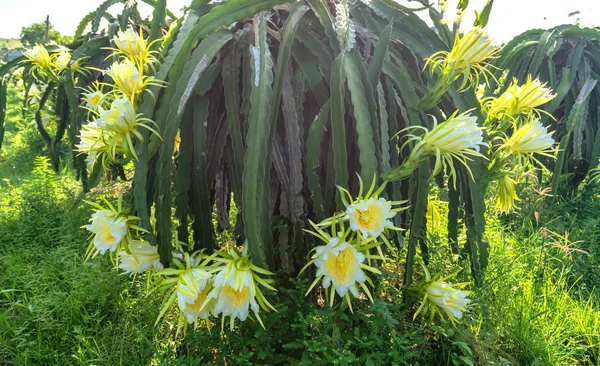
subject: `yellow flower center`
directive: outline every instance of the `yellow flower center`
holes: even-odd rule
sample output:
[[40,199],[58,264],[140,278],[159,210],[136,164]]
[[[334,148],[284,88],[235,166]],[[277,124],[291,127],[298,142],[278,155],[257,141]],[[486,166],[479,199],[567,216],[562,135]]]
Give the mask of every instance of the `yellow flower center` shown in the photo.
[[357,268],[358,262],[351,247],[347,247],[339,252],[337,256],[333,255],[329,255],[327,259],[324,262],[325,268],[330,277],[334,280],[335,283],[344,284],[350,280],[352,274]]
[[368,207],[368,210],[364,210],[355,209],[355,216],[357,224],[362,228],[372,231],[376,231],[380,223],[381,223],[383,214],[381,209],[377,205],[373,204]]
[[90,104],[95,107],[99,105],[101,99],[101,95],[97,94],[95,95],[93,95],[89,100]]
[[101,231],[96,235],[100,235],[100,237],[104,243],[110,243],[111,245],[115,242],[116,238],[111,234],[110,229],[107,224],[106,227],[104,227],[102,231]]
[[201,306],[204,302],[206,298],[207,294],[207,290],[208,286],[203,291],[199,293],[197,298],[195,302],[190,304],[186,304],[187,308],[194,312],[199,312]]
[[250,292],[247,286],[242,287],[241,291],[238,291],[226,285],[223,289],[225,295],[229,297],[234,308],[236,308],[243,304],[245,304],[249,301]]

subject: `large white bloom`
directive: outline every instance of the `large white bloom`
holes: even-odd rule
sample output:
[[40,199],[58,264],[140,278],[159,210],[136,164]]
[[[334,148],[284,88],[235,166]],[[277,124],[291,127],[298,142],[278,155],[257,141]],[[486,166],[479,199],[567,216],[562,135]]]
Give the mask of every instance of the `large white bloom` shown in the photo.
[[99,128],[95,122],[91,122],[86,125],[84,125],[80,132],[80,142],[77,146],[77,151],[87,154],[86,161],[88,169],[92,169],[100,153],[105,153],[108,149],[107,139],[111,137],[109,132],[108,134],[100,128]]
[[119,244],[125,237],[127,235],[128,229],[127,223],[125,218],[117,217],[114,212],[101,210],[96,212],[92,215],[91,224],[85,227],[87,230],[95,233],[94,246],[103,254],[108,250],[115,252]]
[[193,323],[197,318],[204,319],[209,317],[211,308],[205,302],[211,288],[210,284],[211,276],[208,272],[200,268],[195,268],[187,271],[180,275],[178,279],[176,290],[179,306],[183,313],[189,323]]
[[123,251],[119,252],[120,260],[119,267],[128,273],[142,273],[153,267],[158,271],[162,270],[163,266],[160,261],[160,257],[158,253],[157,246],[152,246],[148,241],[142,240],[132,240],[131,244],[129,244],[129,249],[130,253]]
[[349,219],[350,226],[353,231],[360,231],[364,238],[372,237],[377,239],[385,228],[392,228],[393,224],[391,220],[396,214],[392,209],[391,203],[382,198],[376,199],[372,197],[367,200],[361,200],[356,203],[349,205],[346,209],[346,218]]
[[336,291],[340,297],[344,297],[349,290],[355,297],[359,296],[358,290],[356,286],[358,282],[366,282],[366,277],[361,267],[361,263],[365,261],[365,256],[356,250],[352,245],[344,241],[342,243],[338,237],[330,239],[327,245],[319,246],[316,249],[315,260],[314,264],[318,268],[316,276],[323,276],[323,287],[327,288],[333,283]]
[[458,72],[474,66],[483,62],[492,57],[497,50],[492,44],[492,40],[488,36],[484,28],[476,27],[465,33],[461,38],[457,34],[452,50],[446,57],[446,61],[452,68]]
[[235,262],[231,262],[216,274],[214,281],[214,288],[207,297],[216,299],[213,312],[217,315],[221,313],[224,316],[231,316],[243,321],[247,318],[250,309],[255,312],[259,312],[259,306],[255,298],[255,286],[252,275],[251,269],[240,269],[236,268]]
[[52,66],[52,59],[49,54],[45,47],[41,45],[37,45],[32,48],[27,50],[24,54],[28,59],[33,64],[42,68],[48,68]]
[[429,132],[423,136],[423,142],[426,149],[434,151],[440,154],[458,154],[463,153],[467,150],[472,149],[478,152],[481,145],[486,145],[483,141],[483,134],[481,129],[477,124],[477,117],[466,114],[450,118],[446,121],[437,125]]
[[111,77],[119,90],[129,97],[131,97],[142,91],[144,85],[142,76],[136,65],[128,59],[121,62],[114,62],[111,66],[105,73]]
[[119,98],[114,100],[110,109],[102,112],[101,116],[96,121],[97,126],[101,128],[121,134],[126,134],[135,130],[136,128],[136,116],[135,111],[130,101],[125,98]]
[[553,132],[548,132],[547,128],[543,126],[539,120],[536,119],[515,130],[506,143],[506,148],[509,152],[519,154],[531,154],[535,153],[542,154],[547,154],[556,141],[552,137]]
[[496,98],[489,98],[484,105],[490,115],[496,118],[501,118],[505,116],[512,117],[516,117],[522,114],[526,114],[532,111],[536,111],[538,107],[550,101],[556,97],[552,90],[538,79],[532,79],[530,75],[524,85],[519,85],[516,77],[503,94]]
[[452,319],[458,319],[462,318],[463,313],[466,309],[467,305],[472,301],[466,297],[469,295],[465,292],[454,288],[449,284],[443,282],[433,281],[426,289],[427,297],[433,304],[441,309]]
[[119,50],[131,56],[136,57],[146,51],[146,43],[144,39],[137,33],[133,29],[129,28],[125,32],[119,31],[117,35],[112,39]]

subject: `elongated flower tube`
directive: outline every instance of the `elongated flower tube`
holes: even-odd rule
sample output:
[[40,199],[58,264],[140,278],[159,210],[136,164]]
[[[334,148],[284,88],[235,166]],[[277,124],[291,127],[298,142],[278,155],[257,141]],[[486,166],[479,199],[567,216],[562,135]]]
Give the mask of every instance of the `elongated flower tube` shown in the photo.
[[410,142],[416,143],[408,159],[400,167],[394,168],[382,175],[384,179],[392,181],[408,177],[424,161],[432,156],[436,157],[435,165],[432,174],[436,175],[445,167],[450,168],[450,175],[456,180],[456,175],[453,160],[457,160],[469,170],[467,162],[472,157],[480,157],[485,158],[480,152],[480,146],[486,146],[483,137],[482,129],[477,124],[477,117],[469,115],[469,111],[457,116],[457,111],[445,121],[438,124],[434,117],[434,126],[430,131],[421,126],[408,127],[408,129],[420,129],[425,132],[421,135],[408,134],[406,142],[402,145],[401,150]]
[[104,200],[106,207],[97,203],[88,201],[83,201],[95,208],[95,212],[92,215],[89,226],[82,226],[92,233],[92,239],[87,251],[86,257],[89,257],[95,250],[101,254],[103,254],[108,251],[113,252],[119,252],[123,247],[127,248],[132,245],[132,240],[141,232],[147,231],[133,223],[140,220],[137,216],[129,216],[122,206],[122,194],[119,195],[117,209],[107,201]]
[[117,88],[130,99],[132,99],[139,93],[143,91],[147,83],[143,75],[135,64],[128,59],[122,61],[113,63],[109,69],[104,72],[112,78]]
[[547,128],[543,126],[541,122],[537,119],[533,119],[531,120],[515,130],[512,135],[504,144],[501,148],[510,154],[523,155],[529,155],[538,154],[550,157],[554,157],[550,154],[554,151],[552,148],[555,142],[552,136],[553,132],[548,132]]
[[264,326],[260,317],[259,312],[261,308],[266,311],[276,310],[265,298],[259,286],[260,285],[271,290],[276,291],[276,289],[269,284],[275,281],[268,279],[263,279],[258,275],[272,275],[274,274],[251,263],[250,258],[247,254],[242,254],[233,249],[226,253],[219,253],[222,255],[214,260],[223,264],[214,278],[213,289],[207,296],[205,303],[201,308],[201,310],[214,298],[214,306],[213,311],[215,315],[221,315],[224,323],[226,317],[230,317],[231,330],[233,327],[235,318],[243,321],[247,318],[251,309],[258,321]]
[[203,268],[192,268],[179,275],[176,287],[177,298],[179,307],[189,324],[193,323],[198,319],[207,319],[210,315],[212,308],[209,304],[205,304],[208,295],[212,289],[212,275]]
[[498,184],[498,188],[497,207],[499,211],[504,213],[512,211],[515,207],[515,201],[519,199],[516,193],[515,186],[516,182],[507,174],[505,174],[499,179]]
[[487,112],[490,119],[513,118],[533,112],[537,113],[541,112],[538,107],[549,102],[556,97],[552,90],[538,79],[533,80],[530,75],[524,85],[519,85],[516,77],[503,94],[496,98],[486,98],[483,103],[484,108]]
[[491,67],[486,61],[494,57],[497,51],[496,47],[492,46],[492,41],[487,35],[484,29],[480,27],[476,27],[461,36],[457,33],[452,50],[450,52],[442,51],[435,53],[426,60],[426,67],[430,65],[432,75],[437,69],[439,72],[438,78],[435,84],[419,102],[418,107],[423,110],[428,110],[436,105],[452,83],[462,75],[463,79],[461,84],[458,90],[463,90],[470,85],[479,85],[479,78],[481,74],[487,80],[489,76],[493,77],[492,73],[486,68]]
[[437,312],[443,319],[442,311],[454,325],[463,315],[471,301],[468,297],[468,293],[459,289],[467,284],[456,284],[453,286],[442,279],[438,280],[432,280],[428,270],[423,266],[425,273],[426,280],[425,284],[421,286],[421,290],[424,294],[423,299],[413,318],[414,319],[423,311],[424,315],[429,310],[432,321]]
[[[317,269],[316,277],[308,290],[306,296],[322,279],[322,285],[328,292],[330,306],[334,304],[335,293],[345,300],[352,312],[352,307],[349,292],[357,299],[359,295],[359,285],[372,302],[372,296],[365,282],[372,284],[365,271],[377,274],[382,274],[379,270],[364,263],[366,258],[362,251],[370,248],[369,244],[373,242],[372,238],[362,241],[352,234],[350,228],[338,232],[336,236],[331,236],[310,221],[315,231],[305,230],[327,244],[313,248],[311,259],[301,270],[300,274],[310,266],[314,264]],[[335,223],[332,227],[332,233],[337,229]],[[377,259],[384,259],[380,255]]]
[[158,253],[158,247],[151,245],[148,241],[142,240],[132,240],[132,241],[128,248],[129,252],[124,250],[119,252],[119,268],[123,270],[127,273],[143,273],[153,267],[157,272],[163,270],[163,267],[160,261],[160,257]]

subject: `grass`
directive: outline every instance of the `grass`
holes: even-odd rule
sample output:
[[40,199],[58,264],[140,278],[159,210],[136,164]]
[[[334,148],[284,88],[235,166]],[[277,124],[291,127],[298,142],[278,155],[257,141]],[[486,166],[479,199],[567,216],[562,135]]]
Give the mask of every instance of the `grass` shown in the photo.
[[89,242],[86,231],[79,228],[86,223],[91,210],[81,202],[82,194],[79,182],[74,181],[72,172],[67,168],[57,174],[51,169],[47,157],[36,157],[36,152],[43,152],[43,144],[32,125],[20,120],[14,97],[10,97],[8,131],[0,160],[0,338],[0,365],[66,365],[85,364],[108,365],[147,365],[162,357],[168,357],[173,348],[167,329],[153,327],[159,300],[156,296],[145,297],[145,284],[115,273],[108,258],[99,258],[85,263],[83,256]]
[[[81,201],[83,194],[66,161],[61,172],[55,173],[50,167],[43,143],[33,125],[31,111],[22,118],[18,98],[10,92],[7,131],[0,162],[0,365],[184,365],[213,364],[234,365],[271,364],[326,365],[330,364],[491,365],[598,365],[600,360],[600,254],[598,249],[600,197],[593,186],[584,189],[565,200],[543,199],[533,191],[522,192],[522,210],[509,216],[489,215],[487,237],[492,251],[484,286],[471,294],[475,304],[455,329],[446,323],[411,320],[414,309],[402,305],[401,277],[404,251],[398,259],[387,262],[378,287],[378,299],[373,306],[363,302],[356,305],[354,315],[344,310],[333,310],[313,305],[317,299],[304,299],[308,280],[293,281],[271,298],[279,312],[265,316],[266,331],[250,320],[239,325],[234,332],[221,335],[218,322],[211,330],[200,328],[184,336],[175,334],[174,314],[167,314],[166,323],[153,327],[162,300],[159,294],[146,295],[146,277],[134,279],[116,273],[108,257],[101,257],[85,262],[83,256],[89,241],[83,226],[92,211]],[[429,237],[432,258],[429,266],[433,273],[451,273],[462,267],[469,268],[466,262],[452,257],[446,241],[444,204],[438,201],[439,221]],[[107,184],[91,194],[112,197],[116,194]],[[470,280],[466,271],[457,276],[456,281]]]

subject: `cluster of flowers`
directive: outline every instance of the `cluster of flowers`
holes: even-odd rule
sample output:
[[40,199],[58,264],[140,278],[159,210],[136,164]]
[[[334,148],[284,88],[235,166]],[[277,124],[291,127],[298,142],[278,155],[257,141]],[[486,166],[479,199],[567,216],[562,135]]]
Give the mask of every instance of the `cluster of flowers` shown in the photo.
[[82,71],[80,62],[75,62],[70,64],[72,55],[67,47],[61,46],[56,46],[54,51],[51,53],[42,45],[35,45],[34,47],[24,52],[27,64],[31,65],[31,72],[35,79],[39,81],[53,81],[57,82],[61,81],[61,77],[69,67],[74,73]]
[[[515,208],[515,202],[518,198],[515,190],[516,178],[535,164],[545,168],[534,156],[537,154],[553,158],[555,152],[553,134],[541,123],[539,107],[553,99],[555,95],[550,88],[536,79],[529,77],[525,84],[521,85],[514,79],[504,92],[498,96],[484,97],[485,83],[478,87],[476,94],[486,115],[482,128],[477,125],[477,117],[471,115],[469,110],[457,116],[458,110],[440,125],[435,119],[431,130],[421,126],[410,127],[405,130],[422,130],[420,135],[408,134],[403,147],[410,143],[415,143],[410,155],[402,165],[385,173],[382,177],[389,180],[398,180],[409,176],[424,161],[435,155],[436,162],[433,174],[437,174],[447,167],[455,181],[456,177],[453,161],[457,160],[465,166],[471,175],[467,162],[472,156],[487,157],[479,152],[481,146],[489,147],[490,167],[487,173],[487,180],[498,182],[497,208],[504,213]],[[462,75],[463,79],[459,89],[478,84],[481,75],[487,80],[493,76],[488,69],[494,67],[486,63],[497,51],[483,28],[476,27],[460,36],[458,34],[451,52],[441,51],[428,58],[426,65],[431,66],[432,75],[437,69],[438,77],[436,83],[420,101],[420,108],[428,109],[437,104],[450,85]],[[484,142],[484,131],[490,143]]]
[[553,132],[549,132],[540,120],[540,113],[546,113],[537,108],[552,100],[556,96],[551,89],[537,79],[528,78],[525,84],[519,85],[516,79],[512,81],[506,90],[497,97],[479,98],[483,108],[487,115],[486,126],[494,140],[499,142],[493,149],[489,174],[492,179],[498,181],[497,209],[502,212],[509,212],[516,207],[515,201],[518,200],[515,188],[518,178],[523,175],[525,170],[537,164],[540,168],[545,169],[544,165],[535,158],[535,154],[553,158],[555,154]]
[[143,37],[142,33],[137,33],[131,28],[119,33],[113,39],[116,48],[110,48],[114,52],[106,58],[118,58],[107,70],[101,71],[112,79],[112,83],[105,83],[97,82],[84,94],[85,108],[93,119],[81,129],[80,142],[77,148],[79,152],[87,154],[86,161],[90,169],[99,159],[104,167],[109,160],[127,160],[131,158],[137,159],[134,147],[134,139],[144,140],[139,128],[143,128],[160,137],[159,132],[155,129],[156,125],[153,121],[136,112],[139,104],[139,100],[145,90],[151,85],[161,85],[157,80],[147,75],[157,62],[156,51],[151,51],[151,45]]
[[[306,231],[327,244],[314,247],[311,259],[301,271],[300,274],[313,264],[316,268],[316,277],[307,292],[306,296],[317,284],[321,283],[329,303],[333,305],[336,293],[341,298],[345,299],[349,309],[352,311],[351,294],[356,298],[360,297],[359,286],[371,302],[373,297],[367,285],[373,286],[373,282],[365,272],[381,274],[371,261],[377,260],[386,261],[382,248],[383,244],[392,249],[388,236],[392,231],[402,230],[394,225],[392,220],[397,213],[409,207],[403,205],[408,201],[389,201],[382,197],[387,181],[376,189],[376,177],[363,197],[363,183],[359,176],[360,185],[357,197],[353,197],[346,189],[339,187],[342,202],[347,209],[317,224],[311,223],[314,230]],[[442,280],[432,281],[427,271],[426,281],[420,288],[425,295],[423,303],[430,303],[443,310],[453,322],[461,317],[470,301],[466,297],[468,293],[458,290]]]
[[157,288],[172,291],[163,308],[156,322],[177,302],[180,309],[180,322],[197,323],[198,319],[207,319],[210,315],[221,316],[224,324],[225,317],[230,316],[232,327],[235,319],[246,320],[251,309],[256,319],[262,324],[259,312],[261,308],[266,311],[275,310],[265,297],[259,286],[275,291],[271,284],[273,280],[260,277],[274,274],[253,264],[245,252],[240,253],[235,247],[225,252],[217,252],[209,257],[198,251],[191,255],[187,253],[173,252],[173,263],[176,268],[164,268],[161,262],[157,247],[142,239],[142,235],[147,231],[135,224],[140,218],[128,214],[122,207],[122,198],[120,197],[116,208],[106,201],[106,207],[92,202],[88,202],[95,210],[86,229],[93,234],[86,257],[108,253],[116,254],[117,267],[127,273],[138,274],[154,269],[164,279]]

